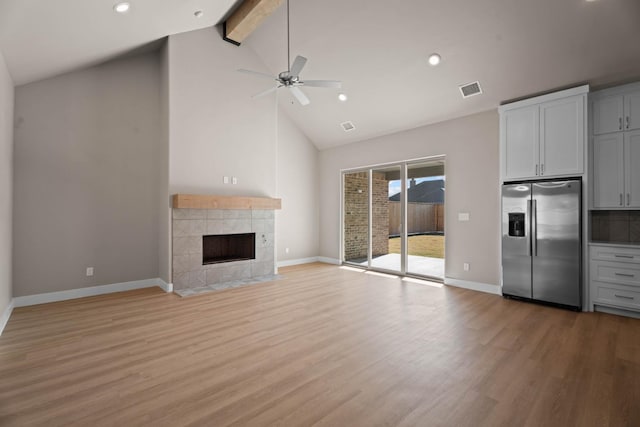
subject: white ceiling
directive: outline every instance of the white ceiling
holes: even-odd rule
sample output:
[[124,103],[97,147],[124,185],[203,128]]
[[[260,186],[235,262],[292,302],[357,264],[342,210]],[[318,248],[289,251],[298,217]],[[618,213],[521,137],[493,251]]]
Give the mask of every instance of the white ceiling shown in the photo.
[[[396,0],[291,0],[291,26],[292,56],[300,54],[310,59],[301,76],[307,79],[340,79],[350,100],[339,103],[335,89],[304,88],[312,102],[304,108],[293,101],[287,92],[279,94],[283,108],[312,141],[321,149],[495,108],[503,101],[584,83],[600,86],[640,79],[640,0],[634,0]],[[218,22],[234,4],[236,0],[129,0],[133,6],[129,14],[121,16],[112,12],[113,0],[0,0],[0,46],[16,84],[20,85],[108,59],[168,35],[210,26]],[[238,48],[254,50],[274,74],[286,69],[285,8],[280,8]],[[461,98],[457,85],[479,80],[485,93],[465,100]],[[428,66],[427,57],[430,52],[439,52],[444,60],[439,67]],[[346,134],[339,124],[349,119],[357,129]],[[205,15],[198,19],[193,16],[194,10],[203,10]]]
[[[119,0],[0,0],[0,46],[15,84],[20,85],[98,63],[117,56],[169,35],[212,26],[218,23],[237,0],[127,0],[133,7],[125,14],[116,14],[112,8]],[[201,19],[193,16],[196,10],[205,11]]]

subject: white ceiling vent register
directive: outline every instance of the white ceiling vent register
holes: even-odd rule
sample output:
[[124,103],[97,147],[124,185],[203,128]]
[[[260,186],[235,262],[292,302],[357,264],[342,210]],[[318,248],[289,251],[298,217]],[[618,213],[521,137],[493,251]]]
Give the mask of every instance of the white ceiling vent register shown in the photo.
[[483,93],[479,83],[480,82],[476,81],[471,83],[470,83],[459,86],[459,88],[463,98],[466,98]]
[[350,121],[345,122],[340,124],[345,132],[349,132],[355,129],[355,128],[354,124]]

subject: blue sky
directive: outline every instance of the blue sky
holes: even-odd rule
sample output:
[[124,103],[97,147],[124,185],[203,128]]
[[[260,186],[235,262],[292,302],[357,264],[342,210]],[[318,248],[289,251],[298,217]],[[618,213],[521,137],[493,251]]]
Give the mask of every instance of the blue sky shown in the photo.
[[[400,192],[401,186],[401,181],[399,180],[395,180],[393,181],[389,181],[389,197],[399,192]],[[439,179],[445,180],[445,176],[432,176],[434,177],[417,178],[416,180],[416,184],[426,181],[441,180]]]

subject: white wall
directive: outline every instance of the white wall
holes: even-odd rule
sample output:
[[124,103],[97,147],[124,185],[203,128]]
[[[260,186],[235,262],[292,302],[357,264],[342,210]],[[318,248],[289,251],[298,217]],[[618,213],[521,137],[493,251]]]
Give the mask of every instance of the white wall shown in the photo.
[[0,331],[0,334],[3,326],[2,317],[12,298],[12,215],[13,193],[13,124],[14,102],[14,87],[3,56],[0,51]]
[[[236,69],[243,68],[269,73],[253,51],[245,46],[235,46],[223,40],[215,28],[201,30],[170,36],[169,41],[169,184],[170,194],[181,193],[281,197],[283,209],[277,213],[276,244],[278,248],[278,260],[303,258],[317,255],[318,249],[317,151],[310,141],[297,129],[285,115],[279,114],[275,94],[257,99],[250,97],[271,86],[275,82],[238,73]],[[238,185],[223,184],[223,176],[237,177]],[[286,247],[290,248],[289,254],[283,254]]]
[[[22,296],[158,277],[158,199],[161,126],[160,68],[158,55],[154,53],[114,61],[16,88],[16,108],[14,198],[14,296]],[[87,277],[84,270],[89,266],[95,267],[95,276]]]
[[[500,218],[499,171],[499,139],[497,110],[466,117],[326,150],[320,152],[321,199],[321,213],[320,256],[339,259],[340,243],[340,170],[343,169],[446,154],[446,198],[445,202],[446,266],[445,277],[450,278],[499,286],[499,222]],[[457,218],[459,212],[470,212],[470,222],[459,222]],[[463,262],[471,263],[470,271],[463,271]]]

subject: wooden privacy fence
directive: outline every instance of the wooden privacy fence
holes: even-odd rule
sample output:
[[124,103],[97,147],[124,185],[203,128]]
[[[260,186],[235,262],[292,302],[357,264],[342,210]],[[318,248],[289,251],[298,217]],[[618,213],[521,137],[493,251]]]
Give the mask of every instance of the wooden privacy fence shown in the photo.
[[[444,204],[439,204],[421,203],[409,202],[407,208],[408,234],[421,233],[444,232]],[[389,201],[389,235],[399,235],[401,232],[400,226],[401,208],[400,202],[395,202]]]

